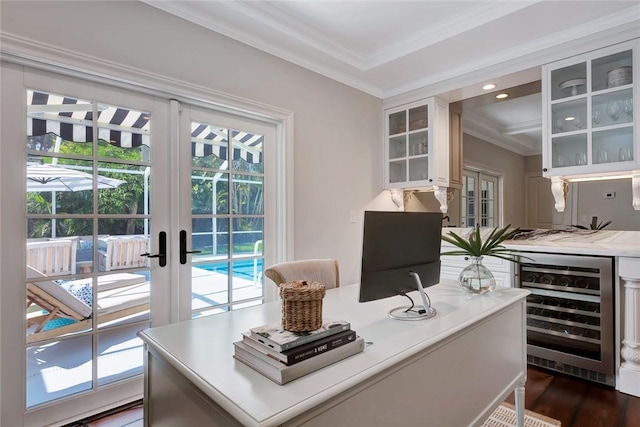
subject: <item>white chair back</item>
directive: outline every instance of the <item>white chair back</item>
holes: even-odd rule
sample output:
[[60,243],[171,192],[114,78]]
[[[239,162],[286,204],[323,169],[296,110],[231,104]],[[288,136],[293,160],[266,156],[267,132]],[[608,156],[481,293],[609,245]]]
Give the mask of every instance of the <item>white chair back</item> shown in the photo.
[[264,274],[278,286],[282,283],[297,280],[303,280],[316,281],[322,283],[328,289],[339,287],[339,268],[337,260],[331,259],[308,259],[302,260],[285,262],[273,265],[266,269]]
[[53,239],[49,240],[42,240],[27,242],[27,266],[37,270],[49,277],[53,276],[68,275],[76,274],[76,252],[78,243],[77,239]]
[[106,249],[99,251],[100,271],[109,271],[121,269],[147,267],[149,266],[148,258],[141,255],[148,252],[149,246],[149,238],[141,235],[124,235],[120,236],[111,236],[99,240],[103,243],[106,243]]

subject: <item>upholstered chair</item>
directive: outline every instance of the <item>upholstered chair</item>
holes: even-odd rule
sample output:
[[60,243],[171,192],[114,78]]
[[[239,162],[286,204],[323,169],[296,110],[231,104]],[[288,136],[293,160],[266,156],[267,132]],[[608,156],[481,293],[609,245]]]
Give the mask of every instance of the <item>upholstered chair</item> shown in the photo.
[[324,284],[327,289],[335,288],[339,286],[339,270],[338,261],[331,259],[310,259],[280,263],[268,267],[265,271],[265,276],[272,280],[277,285],[286,282],[297,280],[301,280],[316,281]]

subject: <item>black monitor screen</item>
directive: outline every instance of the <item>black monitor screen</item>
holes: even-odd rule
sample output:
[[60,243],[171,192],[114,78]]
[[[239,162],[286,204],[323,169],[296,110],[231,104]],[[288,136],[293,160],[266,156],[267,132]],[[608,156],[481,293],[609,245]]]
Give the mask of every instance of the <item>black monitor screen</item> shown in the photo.
[[417,289],[415,279],[410,276],[409,272],[417,272],[424,287],[435,285],[440,281],[440,258],[442,219],[442,213],[365,211],[364,224],[362,263],[359,302],[365,302],[403,294]]

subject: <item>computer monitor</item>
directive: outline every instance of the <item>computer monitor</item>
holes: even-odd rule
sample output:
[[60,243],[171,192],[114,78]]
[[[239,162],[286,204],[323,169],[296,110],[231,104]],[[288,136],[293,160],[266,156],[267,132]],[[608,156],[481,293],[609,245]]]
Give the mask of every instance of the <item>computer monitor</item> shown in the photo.
[[[389,314],[390,317],[401,320],[420,320],[432,317],[436,314],[435,308],[431,307],[430,300],[422,288],[437,284],[440,280],[440,258],[442,219],[442,213],[364,211],[364,224],[362,260],[359,302],[365,302],[400,295],[408,296],[412,303],[411,306],[394,308]],[[411,298],[406,294],[415,290],[419,291],[422,306],[414,306]]]

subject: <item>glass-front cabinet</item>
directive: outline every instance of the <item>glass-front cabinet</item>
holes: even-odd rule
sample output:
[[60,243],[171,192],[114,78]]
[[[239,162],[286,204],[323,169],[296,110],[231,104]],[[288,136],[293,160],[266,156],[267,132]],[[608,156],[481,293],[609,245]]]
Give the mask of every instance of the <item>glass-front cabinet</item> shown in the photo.
[[638,61],[640,40],[628,42],[549,64],[543,67],[543,172],[545,177],[583,177],[619,175],[621,171],[640,170],[640,158],[637,131],[633,124],[637,121],[638,99],[637,91],[638,81]]
[[385,110],[385,140],[384,144],[385,160],[385,188],[390,189],[432,189],[436,187],[449,187],[449,147],[448,104],[436,98],[430,98]]

